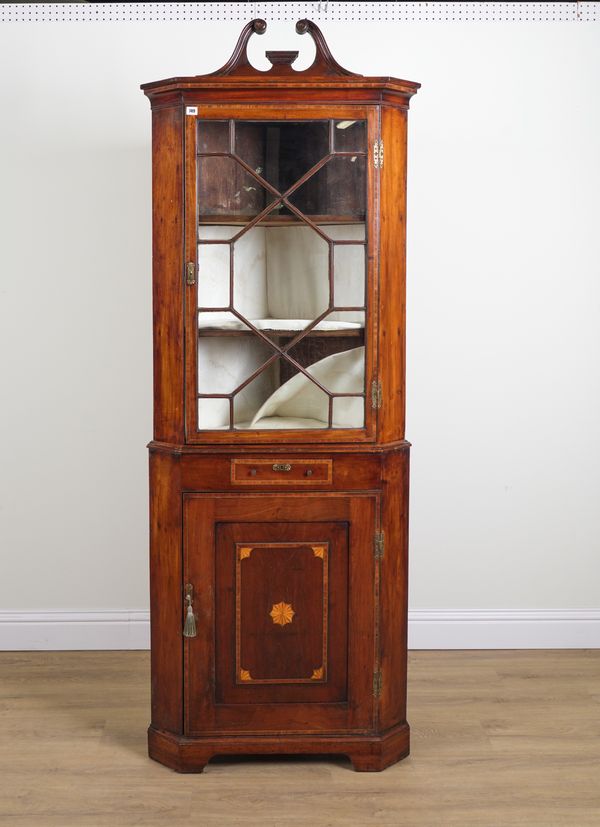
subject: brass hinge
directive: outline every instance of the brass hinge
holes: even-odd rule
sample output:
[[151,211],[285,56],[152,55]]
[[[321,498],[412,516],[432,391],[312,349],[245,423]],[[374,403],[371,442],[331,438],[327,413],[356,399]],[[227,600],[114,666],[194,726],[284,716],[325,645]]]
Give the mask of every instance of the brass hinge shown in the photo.
[[376,560],[382,560],[384,556],[385,546],[385,537],[383,531],[377,531],[374,535],[374,556]]
[[383,140],[379,140],[374,142],[373,151],[373,162],[375,168],[382,168],[384,160],[384,147]]
[[371,385],[371,407],[374,409],[380,409],[382,405],[382,387],[380,381],[374,378]]
[[381,670],[377,669],[374,673],[373,680],[373,695],[376,699],[380,696],[382,688],[382,677]]
[[186,267],[186,282],[188,286],[192,286],[196,283],[195,272],[195,262],[189,261]]

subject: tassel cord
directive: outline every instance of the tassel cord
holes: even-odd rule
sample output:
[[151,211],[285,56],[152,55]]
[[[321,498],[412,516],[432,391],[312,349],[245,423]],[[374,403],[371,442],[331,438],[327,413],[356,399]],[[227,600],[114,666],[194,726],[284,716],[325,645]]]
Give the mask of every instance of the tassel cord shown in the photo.
[[193,610],[191,598],[188,595],[187,599],[188,603],[184,627],[183,632],[183,636],[189,638],[196,637],[197,633],[196,624],[196,619]]

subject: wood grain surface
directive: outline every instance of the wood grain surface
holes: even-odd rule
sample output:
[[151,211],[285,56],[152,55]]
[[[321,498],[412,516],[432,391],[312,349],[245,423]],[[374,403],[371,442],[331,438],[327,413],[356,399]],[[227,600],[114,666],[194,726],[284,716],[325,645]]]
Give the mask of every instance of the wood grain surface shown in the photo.
[[152,133],[153,173],[152,181],[153,225],[153,340],[154,362],[154,439],[181,442],[184,438],[184,367],[183,294],[181,249],[184,226],[183,201],[182,109],[170,108],[153,112]]
[[149,654],[145,652],[0,652],[0,824],[9,827],[152,827],[175,824],[227,827],[234,825],[310,827],[361,825],[365,827],[509,827],[596,827],[600,821],[600,651],[414,652],[409,655],[409,718],[412,728],[411,757],[378,774],[355,774],[346,760],[333,758],[241,758],[211,761],[203,775],[179,775],[147,758],[146,728],[149,717]]
[[[348,531],[345,523],[221,524],[217,531],[217,578],[216,657],[217,663],[216,694],[218,703],[282,702],[292,700],[344,702],[347,696],[346,688]],[[283,625],[268,611],[279,602],[290,606],[293,613]],[[231,559],[239,547],[246,545],[246,552],[236,561]],[[250,673],[240,686],[239,670],[243,668]],[[236,676],[230,653],[236,651]],[[235,615],[237,622],[233,629],[230,620]],[[318,696],[314,694],[315,685],[320,689]],[[315,669],[320,669],[320,675],[314,676]],[[274,534],[277,540],[268,542]],[[328,673],[329,654],[331,665]]]

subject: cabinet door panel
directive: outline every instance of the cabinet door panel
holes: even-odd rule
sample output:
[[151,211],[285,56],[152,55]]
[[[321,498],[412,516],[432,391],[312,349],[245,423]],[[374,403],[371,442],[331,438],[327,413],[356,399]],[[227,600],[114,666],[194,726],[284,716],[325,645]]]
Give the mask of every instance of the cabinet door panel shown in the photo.
[[346,701],[348,576],[347,567],[348,523],[274,523],[219,524],[216,536],[216,699],[218,703],[241,703],[299,701]]
[[372,542],[377,506],[377,495],[247,495],[186,495],[184,499],[185,541],[185,580],[195,587],[198,636],[185,641],[186,681],[186,733],[302,731],[368,731],[373,727],[374,577]]
[[370,151],[378,136],[378,107],[306,107],[293,118],[280,118],[273,109],[241,106],[199,108],[198,116],[185,119],[185,260],[188,268],[185,293],[186,335],[186,441],[218,443],[269,442],[274,438],[291,442],[314,441],[316,429],[322,442],[374,441],[377,415],[368,400],[377,362],[376,341],[378,251],[376,178]]

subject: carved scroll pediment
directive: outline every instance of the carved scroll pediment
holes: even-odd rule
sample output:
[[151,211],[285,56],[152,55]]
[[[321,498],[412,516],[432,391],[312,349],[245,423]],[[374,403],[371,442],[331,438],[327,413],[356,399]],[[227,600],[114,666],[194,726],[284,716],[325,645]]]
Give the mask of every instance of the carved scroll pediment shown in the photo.
[[315,58],[311,66],[302,71],[293,70],[292,65],[298,55],[298,51],[269,51],[265,53],[272,66],[266,71],[259,70],[252,66],[248,58],[247,45],[250,38],[253,34],[263,35],[267,28],[267,22],[261,19],[255,19],[246,24],[241,33],[233,53],[225,65],[208,76],[251,76],[288,77],[292,76],[309,77],[319,76],[342,77],[361,77],[341,67],[334,58],[319,27],[308,19],[301,20],[296,23],[296,33],[301,34],[309,33],[317,48]]

